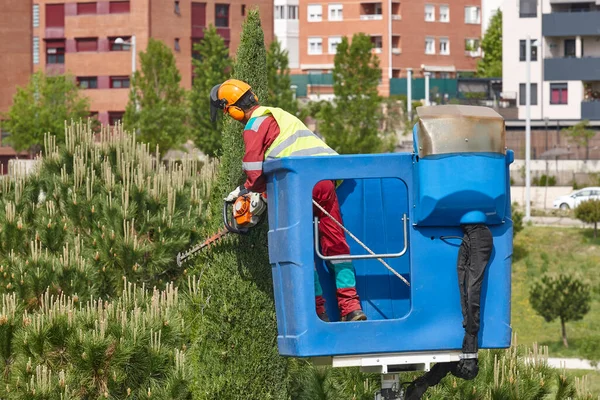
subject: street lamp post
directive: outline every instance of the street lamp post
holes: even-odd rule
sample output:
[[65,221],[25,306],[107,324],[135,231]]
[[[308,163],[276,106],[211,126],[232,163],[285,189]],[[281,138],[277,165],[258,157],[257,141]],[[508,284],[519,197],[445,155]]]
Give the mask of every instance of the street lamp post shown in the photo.
[[[133,34],[129,41],[125,41],[123,38],[119,37],[115,39],[115,44],[129,44],[131,51],[131,67],[132,69],[130,81],[130,87],[133,92],[132,80],[136,71],[136,60],[137,56],[136,45],[136,38]],[[140,110],[139,104],[136,99],[136,111]]]
[[115,39],[115,44],[130,44],[131,48],[131,54],[132,56],[131,61],[132,71],[132,75],[135,73],[136,69],[136,57],[137,53],[136,48],[136,39],[135,35],[132,35],[131,39],[129,41],[125,41],[123,38],[119,37]]
[[537,46],[537,40],[532,43],[530,35],[528,35],[526,42],[526,167],[525,165],[526,173],[526,214],[524,219],[526,222],[531,220],[531,169],[530,165],[531,159],[531,46]]

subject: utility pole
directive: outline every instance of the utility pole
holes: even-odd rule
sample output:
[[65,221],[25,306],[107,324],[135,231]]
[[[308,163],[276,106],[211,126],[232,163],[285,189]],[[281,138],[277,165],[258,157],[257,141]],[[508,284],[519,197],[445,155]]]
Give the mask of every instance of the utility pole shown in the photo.
[[531,150],[531,73],[530,69],[531,65],[531,39],[528,34],[526,41],[526,164],[525,168],[526,170],[526,214],[524,219],[526,222],[531,220],[531,178],[530,164]]

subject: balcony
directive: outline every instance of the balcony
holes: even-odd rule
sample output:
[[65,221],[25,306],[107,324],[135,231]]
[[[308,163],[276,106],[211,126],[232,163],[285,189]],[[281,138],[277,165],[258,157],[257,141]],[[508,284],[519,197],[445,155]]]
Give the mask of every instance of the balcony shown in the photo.
[[600,35],[600,24],[597,23],[600,21],[600,11],[584,11],[580,12],[554,12],[542,15],[542,35],[546,37],[567,36],[593,36]]
[[482,54],[481,49],[476,49],[478,50],[465,50],[465,56],[476,58],[476,57],[480,57]]
[[597,80],[600,75],[600,57],[589,57],[577,58],[571,57],[569,58],[548,58],[544,59],[544,78],[546,81],[561,80],[569,80],[582,81],[584,80],[593,81]]
[[366,3],[360,3],[360,20],[383,20],[382,6],[382,2],[368,2]]
[[360,15],[360,20],[381,20],[383,19],[383,15],[381,14],[366,14],[364,15]]
[[595,101],[583,101],[581,104],[581,119],[594,120],[600,120],[600,99]]

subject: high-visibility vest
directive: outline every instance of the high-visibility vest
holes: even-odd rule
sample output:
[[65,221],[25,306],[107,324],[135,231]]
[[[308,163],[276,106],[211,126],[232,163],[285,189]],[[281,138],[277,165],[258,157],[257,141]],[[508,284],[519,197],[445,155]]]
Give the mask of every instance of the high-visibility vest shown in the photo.
[[250,129],[254,126],[258,127],[262,121],[262,117],[268,114],[272,115],[276,121],[280,129],[280,133],[265,153],[264,160],[293,156],[308,156],[337,155],[338,153],[333,150],[321,139],[306,127],[304,123],[293,115],[280,108],[259,106],[252,114],[252,117],[248,122],[245,129]]

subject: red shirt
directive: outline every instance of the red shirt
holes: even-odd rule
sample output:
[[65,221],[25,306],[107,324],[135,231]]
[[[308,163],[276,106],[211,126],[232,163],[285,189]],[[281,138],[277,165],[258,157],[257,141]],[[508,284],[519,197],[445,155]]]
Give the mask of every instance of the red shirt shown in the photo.
[[245,154],[243,158],[243,168],[247,178],[244,187],[250,191],[262,193],[266,191],[266,183],[262,168],[262,164],[264,160],[264,155],[267,150],[280,133],[279,127],[275,119],[271,115],[266,115],[250,119],[246,125],[243,133],[243,137],[245,145]]

